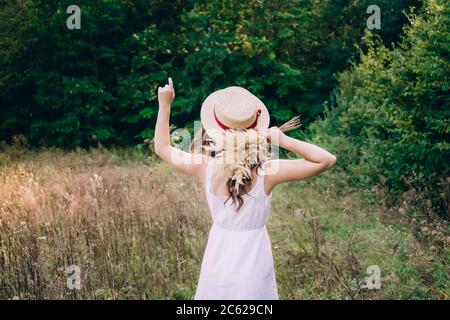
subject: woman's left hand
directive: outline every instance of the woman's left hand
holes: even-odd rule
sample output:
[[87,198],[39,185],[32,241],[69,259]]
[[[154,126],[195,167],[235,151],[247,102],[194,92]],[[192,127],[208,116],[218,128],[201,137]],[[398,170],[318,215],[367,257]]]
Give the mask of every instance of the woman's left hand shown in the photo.
[[270,144],[276,145],[280,146],[286,136],[285,135],[282,130],[275,126],[267,129],[256,129],[259,133],[265,136]]
[[162,107],[170,107],[173,101],[175,96],[175,92],[172,79],[169,76],[168,83],[163,87],[159,87],[158,90],[158,98],[159,106]]

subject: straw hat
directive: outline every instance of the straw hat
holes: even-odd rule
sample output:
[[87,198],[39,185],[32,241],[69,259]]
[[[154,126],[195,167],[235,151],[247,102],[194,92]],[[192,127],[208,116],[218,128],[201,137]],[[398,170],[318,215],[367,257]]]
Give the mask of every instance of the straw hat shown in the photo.
[[206,131],[216,130],[223,131],[230,129],[267,129],[269,126],[270,118],[268,110],[261,100],[244,88],[236,86],[232,86],[214,92],[207,97],[203,103],[201,110],[201,122]]

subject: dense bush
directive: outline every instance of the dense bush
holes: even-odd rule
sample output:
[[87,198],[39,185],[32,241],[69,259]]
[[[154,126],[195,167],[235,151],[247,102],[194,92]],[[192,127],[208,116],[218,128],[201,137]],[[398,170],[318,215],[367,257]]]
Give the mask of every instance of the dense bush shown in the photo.
[[331,110],[324,119],[316,122],[312,127],[316,140],[326,145],[338,154],[340,168],[348,172],[349,179],[353,183],[370,187],[376,183],[384,183],[394,194],[410,189],[419,191],[416,199],[428,211],[439,211],[444,214],[449,213],[449,201],[448,186],[450,150],[448,121],[450,117],[450,67],[449,63],[450,51],[450,17],[448,3],[440,0],[429,0],[423,14],[419,16],[411,16],[412,25],[405,30],[405,36],[400,45],[392,50],[385,48],[376,38],[368,34],[366,38],[369,48],[367,54],[361,54],[361,62],[339,76],[339,84],[334,96]]

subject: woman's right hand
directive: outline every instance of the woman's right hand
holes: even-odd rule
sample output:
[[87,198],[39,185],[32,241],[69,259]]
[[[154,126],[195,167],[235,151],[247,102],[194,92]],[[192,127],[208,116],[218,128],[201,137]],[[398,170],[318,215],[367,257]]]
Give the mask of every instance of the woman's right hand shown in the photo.
[[170,77],[168,80],[168,84],[167,84],[163,87],[159,87],[158,90],[158,98],[159,106],[165,108],[170,108],[171,105],[175,97],[175,92],[172,79]]

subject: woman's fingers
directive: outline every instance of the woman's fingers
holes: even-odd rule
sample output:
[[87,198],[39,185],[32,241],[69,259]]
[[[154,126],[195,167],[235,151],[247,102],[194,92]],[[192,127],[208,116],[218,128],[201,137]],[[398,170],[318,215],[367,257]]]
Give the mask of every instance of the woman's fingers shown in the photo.
[[160,101],[167,100],[167,103],[171,104],[175,96],[175,92],[173,88],[173,82],[171,78],[169,76],[168,83],[161,87],[158,87],[158,99],[162,100]]

